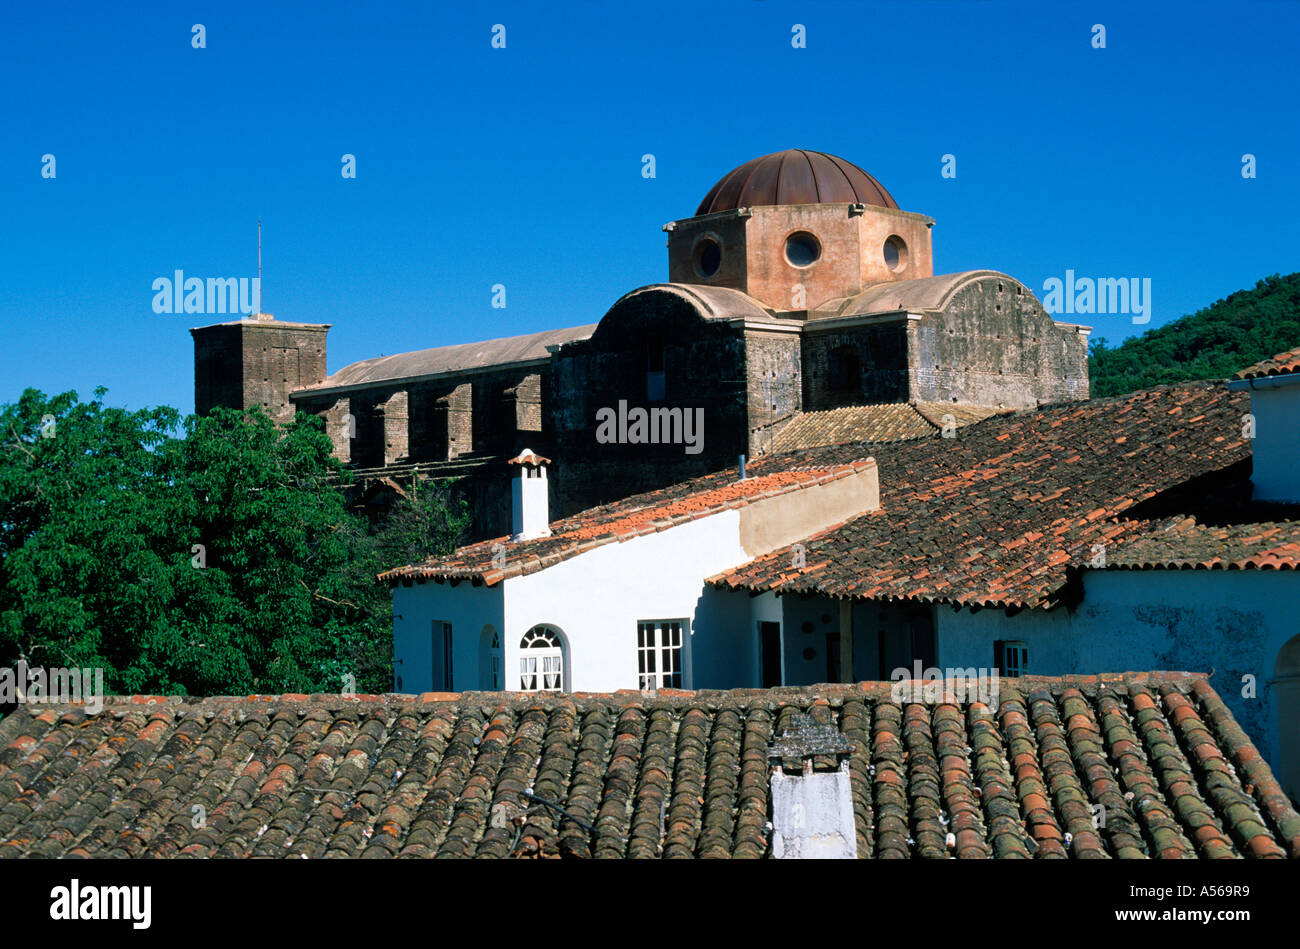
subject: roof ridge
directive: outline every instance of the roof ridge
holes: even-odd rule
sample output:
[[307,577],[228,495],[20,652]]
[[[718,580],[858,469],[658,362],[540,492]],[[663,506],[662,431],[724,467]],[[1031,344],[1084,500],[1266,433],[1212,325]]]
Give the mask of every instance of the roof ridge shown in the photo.
[[1242,380],[1247,380],[1294,373],[1300,370],[1300,346],[1298,346],[1272,355],[1245,368],[1234,374],[1233,379]]
[[[408,579],[481,578],[490,586],[502,579],[534,573],[538,565],[549,566],[551,562],[521,560],[518,554],[537,547],[554,546],[547,554],[560,560],[586,550],[703,519],[728,510],[846,478],[876,466],[875,458],[865,457],[851,461],[784,468],[726,482],[612,516],[607,520],[553,532],[547,536],[513,543],[516,555],[512,564],[503,570],[485,568],[481,565],[457,566],[449,563],[470,550],[490,549],[489,544],[508,542],[508,538],[494,538],[461,548],[450,555],[396,567],[378,574],[376,580],[392,582]],[[798,478],[802,475],[822,475],[815,479]],[[749,490],[737,491],[745,485]]]
[[[536,692],[468,690],[461,692],[388,693],[361,693],[346,696],[338,693],[263,693],[205,696],[136,694],[103,696],[103,709],[146,709],[159,706],[212,709],[285,704],[330,707],[360,707],[376,705],[415,706],[450,702],[477,701],[503,703],[522,703],[542,701],[606,701],[626,704],[628,698],[652,701],[668,699],[677,700],[800,696],[859,698],[881,692],[886,694],[901,682],[924,680],[862,680],[854,682],[772,687],[768,688],[624,690],[609,692]],[[1121,672],[1092,674],[998,676],[999,683],[1017,685],[1018,692],[1046,689],[1055,691],[1083,686],[1143,685],[1155,683],[1164,685],[1206,683],[1213,672],[1178,670],[1134,670]],[[84,702],[47,703],[18,706],[36,714],[35,709],[75,710],[84,707]]]

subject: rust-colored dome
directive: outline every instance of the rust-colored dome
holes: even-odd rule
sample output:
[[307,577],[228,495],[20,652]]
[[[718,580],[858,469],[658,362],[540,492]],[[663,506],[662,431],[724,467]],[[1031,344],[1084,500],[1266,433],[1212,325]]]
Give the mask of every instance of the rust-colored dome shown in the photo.
[[736,168],[717,182],[701,202],[696,215],[751,206],[761,206],[830,203],[859,203],[895,209],[899,206],[878,181],[853,163],[824,152],[792,149],[757,157]]

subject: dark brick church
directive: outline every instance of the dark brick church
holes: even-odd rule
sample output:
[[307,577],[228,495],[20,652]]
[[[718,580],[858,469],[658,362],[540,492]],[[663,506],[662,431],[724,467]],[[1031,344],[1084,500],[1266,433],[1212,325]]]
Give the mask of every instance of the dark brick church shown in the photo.
[[[636,288],[614,303],[597,324],[363,360],[326,375],[326,325],[277,321],[268,314],[195,329],[195,408],[262,406],[281,419],[298,410],[322,416],[339,458],[355,469],[368,499],[379,503],[414,478],[457,479],[473,503],[475,540],[510,533],[510,472],[504,461],[526,446],[551,458],[552,518],[737,464],[737,458],[843,441],[882,441],[937,435],[992,413],[1088,398],[1087,327],[1054,321],[1026,285],[990,269],[934,276],[930,217],[902,210],[879,182],[852,163],[826,153],[789,150],[753,159],[723,176],[707,193],[693,216],[667,224],[669,282]],[[600,416],[634,417],[638,412],[657,421],[658,444],[620,420],[619,439],[598,438]],[[702,413],[702,438],[692,453],[682,444],[680,421]]]

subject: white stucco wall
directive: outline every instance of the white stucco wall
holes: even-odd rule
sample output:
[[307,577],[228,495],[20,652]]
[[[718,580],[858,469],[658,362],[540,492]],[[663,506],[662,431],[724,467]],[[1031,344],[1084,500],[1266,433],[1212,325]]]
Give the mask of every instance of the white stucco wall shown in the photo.
[[[993,665],[993,640],[1022,640],[1029,646],[1029,672],[1038,675],[1085,674],[1160,669],[1214,673],[1211,682],[1252,740],[1275,768],[1279,761],[1276,698],[1270,684],[1279,650],[1285,642],[1300,631],[1295,605],[1300,588],[1300,575],[1293,571],[1108,570],[1084,572],[1084,598],[1076,610],[1027,610],[1010,617],[1000,610],[937,609],[938,662],[941,667],[988,667]],[[1243,676],[1255,676],[1255,698],[1243,697]]]
[[[785,682],[789,684],[812,684],[830,681],[827,671],[827,633],[840,631],[839,602],[822,597],[804,598],[797,596],[781,597],[784,617],[783,635]],[[811,653],[810,658],[805,658],[805,653]]]
[[[822,596],[789,595],[777,598],[771,593],[754,601],[765,601],[769,615],[761,617],[782,622],[785,685],[809,685],[828,682],[827,633],[841,633],[841,663],[845,662],[839,600]],[[911,669],[913,625],[917,622],[929,623],[924,617],[934,615],[932,606],[858,601],[852,605],[852,639],[853,667],[848,673],[850,681],[888,680],[892,671],[899,666]],[[886,668],[881,668],[881,638],[885,640],[884,656]],[[804,656],[809,649],[813,652],[809,659]]]
[[1253,390],[1251,394],[1251,410],[1256,422],[1256,436],[1252,444],[1252,479],[1255,500],[1300,502],[1300,383],[1285,388]]
[[685,619],[691,624],[683,646],[683,688],[694,688],[693,654],[701,650],[700,640],[715,632],[700,628],[695,616],[705,591],[703,578],[749,559],[740,544],[739,513],[733,510],[691,521],[665,531],[599,547],[540,572],[503,580],[505,664],[508,688],[516,688],[520,638],[535,624],[544,623],[562,630],[568,645],[566,684],[572,691],[609,691],[638,688],[637,621]]
[[457,692],[480,689],[479,666],[480,633],[485,624],[492,624],[500,631],[503,623],[502,593],[499,587],[474,587],[468,581],[455,585],[431,582],[395,587],[393,599],[394,623],[394,690],[410,693],[436,690],[433,675],[432,625],[435,620],[452,623],[453,663],[453,687]]
[[[562,635],[564,651],[564,689],[572,691],[609,691],[639,688],[638,622],[679,621],[684,629],[681,662],[683,688],[752,686],[759,678],[759,620],[782,621],[782,606],[774,596],[755,597],[706,589],[705,579],[879,504],[879,481],[874,462],[868,461],[833,479],[770,496],[756,495],[745,504],[625,541],[605,544],[534,573],[507,578],[493,590],[428,582],[395,592],[395,673],[407,691],[425,690],[436,675],[432,623],[437,620],[453,623],[455,689],[480,688],[479,631],[489,622],[502,632],[504,688],[518,689],[522,637],[536,625],[546,625]],[[507,569],[513,547],[505,546]]]
[[772,596],[751,598],[745,593],[707,589],[701,596],[694,626],[693,647],[693,688],[752,688],[759,680],[757,624],[760,618],[779,620],[779,605],[773,617],[765,614],[759,601],[776,599]]
[[596,548],[537,573],[507,579],[494,587],[427,583],[397,588],[394,595],[395,676],[401,676],[405,692],[422,691],[432,688],[432,622],[439,619],[453,624],[454,689],[479,689],[479,633],[487,622],[502,632],[505,688],[517,690],[521,637],[536,624],[547,624],[561,631],[566,643],[565,688],[576,691],[611,691],[638,687],[637,622],[641,620],[687,620],[683,649],[683,686],[695,687],[697,661],[711,688],[751,684],[753,644],[748,642],[750,598],[704,590],[703,578],[750,559],[740,544],[740,520],[737,511],[725,511],[660,532]]

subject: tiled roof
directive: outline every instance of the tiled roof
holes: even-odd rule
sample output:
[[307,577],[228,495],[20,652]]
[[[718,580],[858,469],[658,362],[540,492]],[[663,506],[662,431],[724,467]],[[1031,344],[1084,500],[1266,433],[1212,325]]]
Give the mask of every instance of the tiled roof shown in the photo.
[[1237,373],[1235,378],[1244,379],[1251,379],[1267,376],[1285,374],[1300,371],[1300,347],[1275,355],[1259,362]]
[[[881,509],[804,540],[803,567],[795,567],[789,546],[709,579],[719,588],[823,594],[840,597],[904,599],[998,606],[1051,606],[1065,597],[1071,572],[1095,554],[1094,545],[1108,545],[1134,529],[1116,518],[1137,504],[1199,477],[1220,474],[1249,458],[1250,446],[1242,437],[1240,418],[1247,409],[1247,394],[1229,392],[1221,382],[1157,387],[1124,396],[1065,404],[993,418],[961,429],[955,438],[930,438],[871,447],[879,466]],[[761,465],[828,463],[863,450],[850,444],[764,459]]]
[[434,348],[367,359],[343,367],[317,385],[295,390],[295,395],[307,396],[342,388],[364,387],[455,372],[461,372],[545,359],[549,357],[548,347],[589,338],[595,330],[595,324],[523,335]]
[[1006,414],[1010,411],[987,406],[940,402],[929,402],[919,401],[914,404],[917,411],[939,429],[944,428],[948,421],[947,417],[951,416],[955,426],[959,428],[990,417],[997,414]]
[[[1222,383],[1190,383],[992,417],[959,428],[956,438],[933,437],[890,443],[849,443],[773,455],[754,461],[743,483],[731,469],[598,507],[552,524],[552,536],[513,544],[501,537],[466,547],[449,556],[402,567],[380,575],[386,581],[465,579],[492,585],[507,577],[533,573],[595,547],[647,534],[768,496],[848,474],[875,458],[880,467],[881,509],[803,540],[805,566],[795,568],[789,546],[708,579],[719,588],[826,594],[834,596],[932,601],[998,606],[1051,606],[1065,596],[1071,571],[1095,555],[1094,545],[1111,545],[1135,532],[1134,524],[1116,519],[1140,503],[1197,478],[1220,474],[1249,458],[1250,444],[1242,438],[1240,417],[1248,408],[1248,394],[1229,392]],[[496,546],[504,545],[508,565],[502,570],[492,564]]]
[[[380,580],[391,582],[436,579],[469,579],[492,586],[506,578],[534,573],[593,548],[665,530],[683,523],[813,485],[831,482],[873,466],[874,460],[861,458],[824,465],[794,466],[743,480],[731,469],[585,511],[552,524],[551,536],[513,543],[505,536],[461,548],[451,555],[397,568],[379,575]],[[503,569],[494,565],[494,558],[501,548],[506,552],[507,564]]]
[[0,856],[22,857],[762,857],[771,854],[768,746],[801,711],[839,729],[856,746],[848,760],[859,857],[891,858],[1300,857],[1300,819],[1262,758],[1205,679],[1181,672],[1002,680],[997,710],[975,703],[896,704],[888,682],[729,692],[589,695],[468,693],[464,695],[113,699],[95,717],[74,706],[24,706],[0,723]]
[[988,407],[939,403],[894,403],[845,407],[801,413],[779,432],[773,443],[773,451],[784,452],[855,442],[888,442],[938,435],[945,424],[945,415],[951,415],[955,425],[960,427],[993,415],[997,410]]
[[1107,568],[1134,569],[1165,568],[1186,569],[1300,569],[1300,522],[1291,521],[1222,525],[1199,524],[1191,517],[1167,519],[1151,525],[1150,529],[1121,540],[1106,556]]

